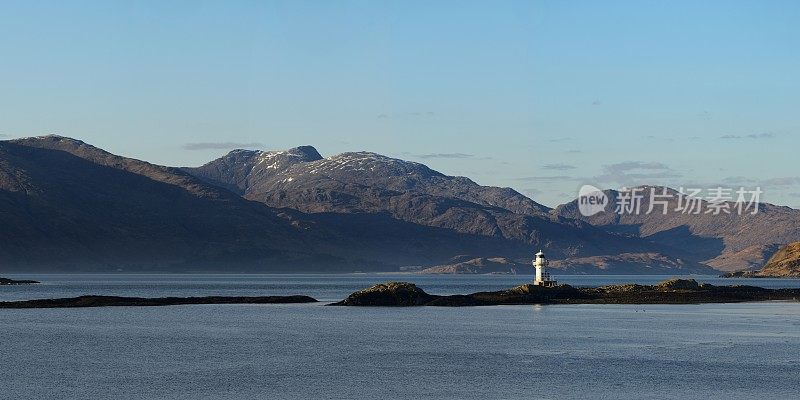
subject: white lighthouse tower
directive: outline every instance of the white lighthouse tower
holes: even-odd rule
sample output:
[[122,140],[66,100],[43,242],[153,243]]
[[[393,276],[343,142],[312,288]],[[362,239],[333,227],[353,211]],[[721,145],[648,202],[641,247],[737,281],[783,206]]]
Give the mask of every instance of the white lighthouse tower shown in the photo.
[[533,265],[536,270],[534,282],[534,285],[543,286],[549,287],[556,286],[557,282],[551,279],[550,274],[545,270],[549,263],[545,257],[544,253],[540,250],[536,255]]

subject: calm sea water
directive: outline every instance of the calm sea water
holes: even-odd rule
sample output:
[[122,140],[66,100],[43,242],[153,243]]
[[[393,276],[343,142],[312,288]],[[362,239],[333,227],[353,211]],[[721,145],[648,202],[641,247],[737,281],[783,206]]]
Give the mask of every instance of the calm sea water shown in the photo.
[[[0,398],[19,399],[71,398],[90,399],[237,399],[396,398],[419,399],[643,398],[736,399],[766,398],[795,399],[800,388],[800,303],[771,302],[738,304],[629,306],[621,305],[521,306],[452,308],[361,308],[329,307],[319,304],[291,305],[225,305],[128,308],[0,310]],[[146,296],[222,294],[227,295],[308,294],[324,300],[337,300],[355,290],[390,278],[414,281],[433,294],[498,289],[526,281],[526,277],[501,276],[269,275],[77,275],[16,276],[45,281],[39,286],[0,287],[0,300],[70,296],[89,293]],[[615,282],[655,282],[665,277],[575,277],[560,277],[568,283],[587,286]],[[760,286],[799,287],[800,281],[757,280]],[[695,277],[718,284],[713,277]],[[752,282],[723,280],[725,284]]]

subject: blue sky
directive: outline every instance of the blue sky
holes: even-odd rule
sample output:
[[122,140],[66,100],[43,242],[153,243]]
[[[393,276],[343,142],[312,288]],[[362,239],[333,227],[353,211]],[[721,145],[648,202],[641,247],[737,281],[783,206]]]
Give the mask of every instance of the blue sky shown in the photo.
[[800,3],[792,1],[510,1],[502,2],[394,1],[7,1],[0,2],[0,134],[7,138],[55,133],[78,138],[119,154],[166,165],[199,165],[235,147],[282,149],[311,143],[324,155],[366,150],[417,161],[448,174],[465,175],[482,184],[512,187],[549,206],[569,201],[583,183],[612,188],[642,183],[682,186],[763,186],[765,201],[800,207],[800,174],[795,166],[800,139]]

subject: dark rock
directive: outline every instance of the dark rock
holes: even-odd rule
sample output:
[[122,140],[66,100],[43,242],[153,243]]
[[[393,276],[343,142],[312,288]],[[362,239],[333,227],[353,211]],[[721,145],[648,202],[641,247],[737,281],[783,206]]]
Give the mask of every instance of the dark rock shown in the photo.
[[412,283],[404,282],[388,282],[381,284],[377,284],[369,288],[353,293],[346,299],[335,304],[335,305],[358,306],[415,306],[424,305],[432,300],[435,297],[430,295]]
[[221,296],[193,297],[138,298],[134,297],[100,296],[83,296],[72,298],[46,299],[0,302],[0,308],[72,308],[95,307],[113,307],[124,306],[133,307],[156,306],[183,305],[214,304],[274,304],[305,303],[318,302],[314,298],[307,296],[295,295],[292,296],[231,297]]
[[797,300],[800,296],[800,289],[770,289],[748,286],[717,286],[706,284],[699,285],[695,280],[672,279],[655,285],[639,285],[633,284],[613,285],[596,288],[577,288],[567,285],[548,287],[526,284],[502,291],[443,296],[428,294],[411,283],[401,283],[395,282],[376,285],[368,289],[353,293],[347,299],[331,305],[350,306],[474,306],[528,304],[688,304],[737,302],[779,300]]
[[32,280],[14,280],[6,278],[0,278],[0,285],[21,285],[32,284],[36,284],[40,283],[40,282]]

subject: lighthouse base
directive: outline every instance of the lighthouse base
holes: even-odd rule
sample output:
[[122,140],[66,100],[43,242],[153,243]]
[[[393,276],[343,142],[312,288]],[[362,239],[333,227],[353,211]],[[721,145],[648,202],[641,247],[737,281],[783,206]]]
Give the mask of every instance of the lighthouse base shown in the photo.
[[557,281],[553,280],[549,280],[545,281],[534,281],[534,285],[546,287],[553,287],[557,286]]

